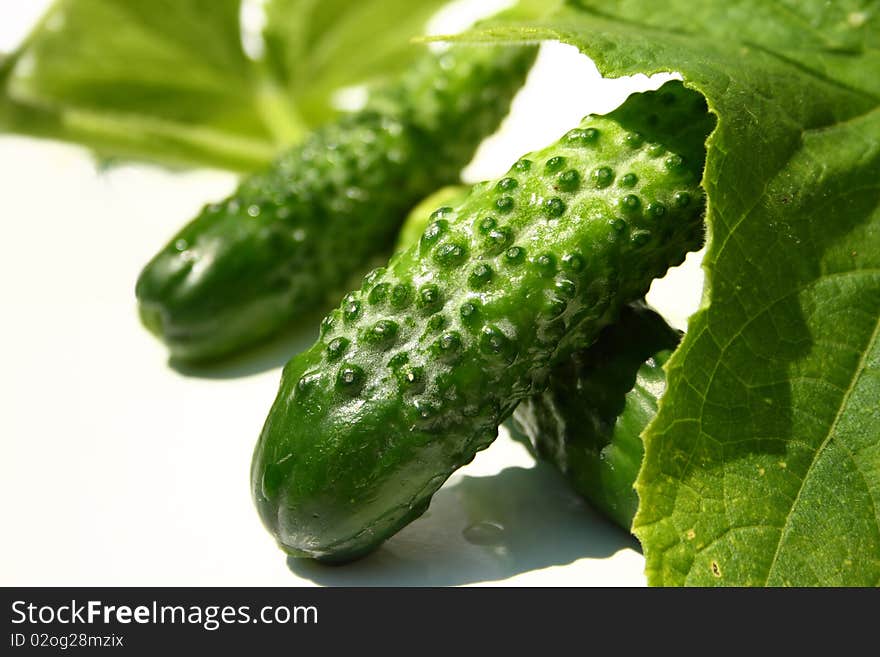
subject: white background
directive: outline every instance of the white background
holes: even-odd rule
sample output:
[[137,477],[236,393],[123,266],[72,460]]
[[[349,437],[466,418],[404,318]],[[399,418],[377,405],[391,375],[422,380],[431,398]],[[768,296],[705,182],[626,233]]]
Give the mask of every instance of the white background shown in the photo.
[[[0,585],[447,585],[470,584],[554,585],[642,585],[644,562],[634,539],[588,509],[548,465],[535,465],[524,449],[505,435],[448,481],[425,514],[366,560],[337,569],[285,558],[261,526],[249,498],[250,454],[288,357],[311,342],[313,333],[288,337],[232,363],[197,373],[170,368],[163,347],[138,324],[133,288],[141,266],[201,205],[230,193],[237,181],[229,173],[204,170],[176,173],[141,164],[98,171],[86,151],[69,145],[2,135],[0,139],[0,295],[2,311],[0,329]],[[500,133],[485,142],[465,174],[470,181],[499,176],[521,154],[557,138],[587,113],[609,111],[633,91],[657,87],[663,79],[602,80],[590,62],[567,46],[546,45]],[[649,299],[682,329],[698,303],[702,281],[698,255],[655,285]],[[4,0],[0,13],[0,50],[12,48],[46,3],[32,0]],[[437,31],[465,22],[478,2],[460,2],[432,26]]]

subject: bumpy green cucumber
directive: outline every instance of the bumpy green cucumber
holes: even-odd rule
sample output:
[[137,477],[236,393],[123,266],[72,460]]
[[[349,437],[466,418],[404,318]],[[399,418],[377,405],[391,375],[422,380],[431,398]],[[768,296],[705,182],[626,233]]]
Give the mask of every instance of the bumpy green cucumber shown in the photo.
[[668,325],[656,312],[640,303],[625,307],[615,323],[603,330],[597,342],[585,350],[578,351],[551,372],[546,390],[521,402],[508,423],[515,437],[523,437],[529,441],[538,457],[553,463],[570,481],[575,489],[593,505],[628,531],[638,506],[638,498],[633,487],[641,464],[644,451],[640,433],[654,417],[666,386],[666,378],[663,367],[680,340],[680,333]]
[[551,367],[594,340],[601,329],[615,320],[622,306],[643,296],[652,280],[701,244],[704,197],[699,186],[706,138],[713,123],[702,98],[676,82],[657,92],[631,97],[623,107],[606,117],[591,116],[551,147],[520,159],[500,181],[478,184],[462,206],[438,211],[417,244],[395,255],[386,268],[375,270],[323,322],[318,343],[286,364],[278,394],[256,447],[252,468],[252,492],[264,523],[288,553],[339,562],[362,556],[426,510],[432,495],[451,474],[494,440],[498,427],[520,400],[544,389]]
[[535,48],[456,47],[440,55],[428,54],[394,84],[374,92],[365,109],[325,125],[280,158],[266,171],[249,177],[227,200],[207,206],[157,254],[140,275],[136,288],[143,323],[166,342],[174,358],[192,360],[218,358],[269,336],[327,302],[368,265],[372,257],[388,254],[408,209],[435,188],[455,181],[480,141],[497,127],[533,61]]
[[[578,351],[552,370],[546,390],[522,401],[506,423],[513,437],[523,443],[536,457],[551,463],[568,478],[575,490],[624,529],[629,530],[638,505],[638,498],[633,487],[644,453],[641,433],[654,416],[667,382],[663,367],[679,341],[680,333],[671,327],[655,312],[640,302],[624,306],[617,322],[603,329],[594,346]],[[398,251],[416,242],[430,222],[430,213],[434,208],[456,205],[465,199],[470,190],[467,185],[445,187],[420,203],[409,215],[398,237]]]

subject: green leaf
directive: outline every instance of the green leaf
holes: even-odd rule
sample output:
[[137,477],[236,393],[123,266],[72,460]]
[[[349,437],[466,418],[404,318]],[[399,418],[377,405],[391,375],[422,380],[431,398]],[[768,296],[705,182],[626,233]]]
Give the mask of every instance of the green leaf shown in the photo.
[[246,171],[266,166],[282,147],[295,143],[312,127],[334,117],[333,96],[340,88],[370,82],[404,68],[419,49],[411,40],[423,32],[427,21],[447,0],[372,0],[354,3],[349,0],[269,0],[266,6],[265,60],[253,62],[244,51],[239,20],[241,0],[58,0],[18,51],[0,64],[0,130],[83,143],[101,156],[150,159],[173,165],[201,164]]
[[702,308],[691,318],[688,334],[668,364],[669,386],[656,419],[645,432],[646,458],[637,485],[641,503],[634,528],[645,550],[649,583],[663,585],[877,585],[880,581],[880,107],[880,5],[877,1],[745,0],[712,2],[625,0],[614,4],[582,1],[543,21],[510,21],[472,31],[467,38],[486,40],[560,39],[580,47],[607,76],[675,71],[707,98],[720,121],[709,141],[704,183],[709,197],[706,286]]
[[276,141],[261,118],[260,89],[253,64],[242,51],[238,17],[240,0],[58,0],[15,56],[18,62],[8,75],[4,97],[0,105],[0,128],[41,136],[66,138],[88,144],[101,154],[146,156],[172,162],[198,161],[234,168],[249,169],[269,161],[276,149]]
[[413,37],[422,34],[428,21],[448,0],[364,0],[354,3],[349,0],[269,0],[266,9],[267,22],[264,34],[268,63],[276,79],[289,95],[301,116],[310,124],[321,122],[333,111],[331,103],[333,92],[338,89],[373,81],[405,68],[420,49],[411,42]]

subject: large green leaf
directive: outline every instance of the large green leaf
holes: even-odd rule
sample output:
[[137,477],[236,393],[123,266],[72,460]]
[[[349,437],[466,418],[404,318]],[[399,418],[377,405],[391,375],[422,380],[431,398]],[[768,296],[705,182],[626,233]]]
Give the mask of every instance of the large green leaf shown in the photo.
[[577,45],[608,76],[676,70],[707,99],[720,121],[709,142],[704,184],[710,198],[703,307],[691,318],[688,335],[668,365],[669,386],[657,417],[645,433],[646,457],[637,486],[641,506],[634,526],[645,550],[649,582],[664,585],[877,585],[880,581],[880,108],[880,1],[717,0],[712,2],[625,0],[618,2],[578,2],[547,20],[505,23],[470,33],[474,39],[558,39]]

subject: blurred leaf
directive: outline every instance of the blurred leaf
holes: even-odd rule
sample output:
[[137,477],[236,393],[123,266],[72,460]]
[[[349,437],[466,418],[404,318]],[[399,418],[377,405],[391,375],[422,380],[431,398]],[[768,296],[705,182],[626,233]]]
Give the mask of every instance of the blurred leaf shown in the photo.
[[267,62],[279,84],[286,89],[301,114],[309,124],[322,122],[332,111],[331,100],[334,90],[371,81],[404,68],[419,51],[419,47],[412,44],[412,38],[422,34],[429,20],[448,0],[299,0],[269,0],[266,6],[267,23],[264,32]]
[[275,138],[261,118],[259,85],[253,64],[241,50],[238,0],[58,0],[20,49],[6,81],[4,97],[0,109],[0,128],[43,136],[64,138],[84,143],[102,154],[145,156],[169,162],[199,162],[246,170],[267,161],[275,151]]
[[423,32],[427,21],[447,0],[329,0],[269,0],[266,6],[265,62],[253,62],[243,50],[240,21],[241,0],[57,0],[18,51],[0,62],[0,131],[67,140],[86,145],[102,157],[149,159],[172,165],[207,165],[246,171],[266,165],[282,147],[297,142],[308,129],[334,116],[331,99],[338,89],[371,81],[403,68],[420,49],[411,40]]

